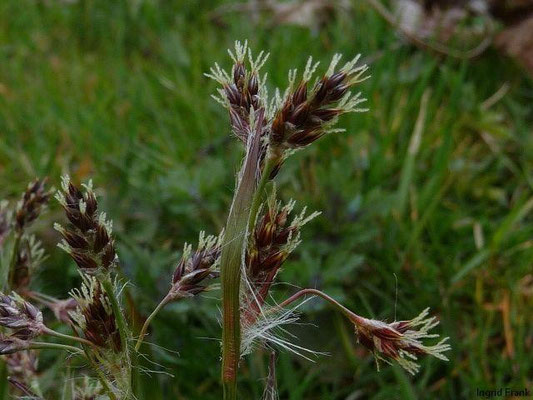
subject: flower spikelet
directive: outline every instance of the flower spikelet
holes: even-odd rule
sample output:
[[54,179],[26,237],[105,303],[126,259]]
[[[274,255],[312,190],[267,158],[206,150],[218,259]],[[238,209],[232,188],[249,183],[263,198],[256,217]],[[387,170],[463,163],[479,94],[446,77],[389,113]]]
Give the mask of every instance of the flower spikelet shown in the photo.
[[68,253],[84,273],[93,275],[101,271],[106,272],[113,268],[118,261],[112,235],[112,222],[107,220],[105,213],[98,214],[98,205],[91,183],[84,185],[84,191],[72,184],[68,176],[63,176],[62,181],[62,190],[56,193],[56,198],[63,207],[70,224],[66,229],[58,223],[53,226],[64,238],[58,246]]
[[[268,54],[260,52],[258,56],[254,58],[251,51],[248,47],[247,42],[242,43],[237,40],[234,51],[228,51],[234,63],[232,68],[231,73],[227,73],[217,64],[211,69],[210,73],[205,75],[220,83],[222,88],[218,90],[219,96],[214,98],[226,108],[228,109],[233,132],[239,139],[246,143],[248,139],[250,128],[253,124],[251,118],[254,110],[258,110],[266,107],[267,99],[267,93],[265,83],[266,75],[262,78],[258,73],[268,58]],[[264,122],[266,126],[266,119]]]
[[76,310],[69,313],[76,329],[84,335],[86,339],[98,346],[104,348],[108,348],[118,354],[121,350],[121,344],[120,335],[115,320],[110,301],[98,280],[93,276],[81,274],[83,280],[81,288],[72,290],[71,294],[77,303]]
[[411,320],[388,323],[382,321],[358,317],[353,320],[357,336],[360,343],[374,353],[376,361],[381,360],[389,363],[394,360],[407,371],[413,375],[418,372],[419,366],[416,362],[418,356],[425,355],[430,355],[442,360],[449,361],[443,353],[452,349],[447,342],[449,338],[444,338],[434,345],[427,345],[423,343],[423,339],[439,338],[439,334],[432,334],[428,332],[440,322],[434,317],[428,317],[429,309],[427,308],[418,316]]
[[271,286],[275,278],[286,259],[296,248],[300,242],[300,231],[302,226],[320,214],[318,211],[306,216],[306,207],[289,223],[289,217],[293,210],[295,202],[291,200],[284,206],[276,197],[275,189],[267,202],[262,208],[250,238],[246,254],[245,264],[246,268],[245,273],[248,287],[244,290],[246,298],[244,302],[244,318],[249,323],[255,319],[266,299]]
[[10,296],[0,293],[0,326],[9,328],[13,331],[12,336],[23,340],[28,340],[39,336],[45,328],[42,313],[37,308],[14,293]]
[[219,273],[217,269],[220,259],[220,255],[223,233],[218,236],[207,235],[202,231],[199,236],[198,248],[193,252],[191,244],[185,244],[182,256],[173,274],[172,285],[169,294],[170,300],[175,300],[179,298],[194,296],[202,292],[210,289],[210,286],[205,286],[204,281],[218,277]]

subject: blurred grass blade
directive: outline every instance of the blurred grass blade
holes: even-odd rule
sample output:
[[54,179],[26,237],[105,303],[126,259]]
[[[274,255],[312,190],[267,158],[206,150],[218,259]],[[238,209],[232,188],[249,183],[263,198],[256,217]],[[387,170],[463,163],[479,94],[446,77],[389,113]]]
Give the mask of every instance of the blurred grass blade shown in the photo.
[[413,179],[416,157],[419,151],[426,118],[428,101],[431,93],[431,89],[426,89],[422,96],[418,115],[410,141],[407,154],[403,162],[399,188],[397,194],[397,199],[396,210],[400,215],[404,214],[407,205],[409,188]]
[[451,279],[451,283],[455,283],[462,279],[466,275],[471,271],[480,265],[488,259],[491,253],[491,252],[487,249],[481,251],[476,254],[467,262],[464,265]]

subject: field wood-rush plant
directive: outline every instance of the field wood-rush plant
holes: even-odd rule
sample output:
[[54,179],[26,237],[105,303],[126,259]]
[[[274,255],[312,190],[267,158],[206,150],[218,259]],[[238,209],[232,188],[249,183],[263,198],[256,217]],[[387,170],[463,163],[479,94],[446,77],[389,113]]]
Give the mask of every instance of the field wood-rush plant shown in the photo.
[[[352,322],[357,340],[374,354],[376,361],[396,362],[413,375],[418,371],[417,356],[429,354],[446,361],[443,353],[450,348],[444,339],[433,345],[425,345],[422,340],[438,337],[428,332],[439,323],[425,311],[413,319],[388,323],[363,317],[350,310],[322,291],[312,288],[302,289],[278,304],[271,300],[270,292],[284,262],[300,243],[300,229],[317,216],[319,212],[307,213],[305,207],[293,216],[294,201],[285,203],[278,199],[273,180],[291,154],[312,144],[324,135],[339,132],[335,127],[339,117],[347,113],[368,111],[360,106],[365,100],[360,93],[353,94],[352,89],[367,78],[367,65],[358,65],[359,56],[339,67],[340,56],[336,54],[323,76],[314,78],[318,65],[310,58],[301,77],[295,70],[289,72],[289,85],[283,93],[277,90],[270,99],[267,90],[267,78],[259,73],[268,56],[262,52],[254,58],[246,43],[237,42],[231,56],[234,65],[229,73],[216,65],[207,76],[216,80],[221,86],[216,100],[228,110],[233,134],[243,143],[245,156],[236,179],[235,190],[224,231],[215,236],[200,233],[197,247],[186,244],[172,276],[167,293],[137,331],[122,305],[124,294],[128,289],[119,272],[120,262],[116,251],[111,222],[100,209],[91,182],[78,187],[65,175],[55,197],[64,210],[68,224],[54,224],[62,238],[59,245],[77,264],[82,279],[81,288],[71,290],[71,299],[59,300],[30,289],[31,271],[43,260],[43,252],[35,238],[27,234],[26,229],[40,214],[51,194],[40,179],[30,185],[15,208],[3,203],[0,216],[0,242],[3,246],[3,292],[0,297],[0,324],[5,330],[1,336],[0,351],[5,357],[2,370],[18,395],[42,399],[42,392],[30,366],[35,364],[37,349],[54,349],[68,352],[72,357],[82,358],[96,381],[83,380],[70,397],[105,396],[110,399],[139,399],[139,359],[150,323],[167,304],[188,299],[206,291],[221,288],[222,306],[222,354],[221,377],[224,400],[237,400],[239,365],[243,357],[258,348],[288,350],[305,357],[314,353],[294,343],[283,334],[284,326],[297,320],[296,309],[299,300],[309,296],[321,297]],[[41,311],[34,303],[49,308],[59,320],[70,328],[70,333],[53,330],[45,322]],[[263,399],[276,399],[275,357],[272,353]],[[57,338],[58,342],[44,341],[46,336]]]

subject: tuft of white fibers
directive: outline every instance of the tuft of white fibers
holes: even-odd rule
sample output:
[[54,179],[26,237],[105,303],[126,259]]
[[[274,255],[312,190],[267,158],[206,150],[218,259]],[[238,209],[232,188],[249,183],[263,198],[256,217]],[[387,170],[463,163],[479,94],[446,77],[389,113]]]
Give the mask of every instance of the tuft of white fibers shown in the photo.
[[276,306],[262,306],[254,322],[249,324],[241,318],[241,357],[249,354],[259,347],[274,347],[297,355],[309,361],[314,362],[314,358],[326,354],[299,345],[293,342],[297,337],[286,330],[286,326],[297,323],[299,319],[299,315],[296,311],[298,308],[307,302],[306,300],[290,309],[281,309]]

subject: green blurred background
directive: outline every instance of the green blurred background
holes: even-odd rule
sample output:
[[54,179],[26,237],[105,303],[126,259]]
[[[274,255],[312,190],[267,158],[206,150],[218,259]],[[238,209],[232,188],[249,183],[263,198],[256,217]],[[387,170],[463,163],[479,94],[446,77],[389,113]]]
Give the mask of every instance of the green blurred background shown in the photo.
[[[321,288],[361,314],[387,320],[412,318],[428,305],[441,321],[438,331],[451,338],[450,363],[425,358],[420,374],[413,378],[397,367],[385,366],[377,373],[372,356],[357,344],[351,326],[317,299],[305,304],[302,324],[292,327],[298,344],[326,353],[313,363],[282,352],[277,370],[280,398],[293,400],[418,399],[475,399],[476,388],[531,387],[533,373],[532,278],[533,138],[532,80],[509,59],[491,49],[474,61],[439,57],[409,45],[364,2],[353,1],[350,9],[330,15],[326,23],[311,28],[273,22],[267,15],[256,20],[247,14],[229,12],[214,18],[223,1],[128,0],[1,0],[0,5],[0,198],[17,198],[31,179],[46,175],[57,188],[60,175],[68,172],[77,182],[92,178],[101,196],[102,206],[114,221],[120,259],[141,313],[147,315],[167,290],[171,273],[185,241],[195,243],[199,230],[217,234],[223,225],[243,149],[230,133],[226,112],[210,98],[217,85],[202,75],[215,62],[231,67],[226,51],[236,39],[248,39],[252,49],[271,52],[267,66],[271,88],[285,86],[288,69],[304,66],[309,54],[326,64],[337,51],[348,57],[360,52],[371,65],[372,78],[361,85],[371,112],[343,117],[340,124],[348,132],[329,136],[291,158],[277,179],[281,197],[324,214],[304,228],[303,242],[282,272],[275,296],[278,300],[295,290],[292,285]],[[149,340],[161,347],[152,347],[150,399],[219,399],[219,292],[213,292],[201,298],[167,307],[155,322]],[[43,292],[63,298],[79,281],[75,266],[55,246],[58,240],[51,224],[64,218],[54,201],[48,213],[36,228],[50,256],[32,285]],[[260,351],[242,362],[242,399],[260,398],[268,353]],[[57,377],[63,364],[45,351],[41,356],[42,383],[51,398],[58,398]],[[426,112],[418,151],[408,151],[421,106]],[[485,101],[505,85],[506,93],[495,105]]]

